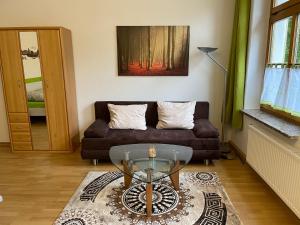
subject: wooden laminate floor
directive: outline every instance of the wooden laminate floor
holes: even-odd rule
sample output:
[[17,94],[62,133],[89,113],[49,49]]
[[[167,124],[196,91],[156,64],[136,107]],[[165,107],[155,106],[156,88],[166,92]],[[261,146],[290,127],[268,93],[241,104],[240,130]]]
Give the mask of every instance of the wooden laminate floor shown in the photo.
[[33,146],[33,149],[38,150],[45,150],[49,149],[49,142],[48,129],[46,124],[44,123],[32,123],[31,126],[31,130]]
[[45,117],[41,117],[33,118],[31,116],[31,135],[32,137],[33,149],[38,150],[45,150],[49,149],[49,142],[48,129],[46,119]]
[[[104,171],[115,170],[114,166],[108,163],[93,166],[90,162],[81,160],[79,151],[71,154],[26,153],[10,153],[9,148],[1,146],[0,149],[0,194],[4,196],[4,202],[0,203],[0,224],[27,225],[33,224],[37,225],[52,224],[67,203],[82,180],[89,171]],[[254,172],[248,166],[243,164],[238,160],[226,161],[222,160],[214,163],[214,165],[206,166],[199,164],[188,165],[185,169],[187,171],[217,171],[227,192],[239,214],[244,225],[299,225],[300,221]]]

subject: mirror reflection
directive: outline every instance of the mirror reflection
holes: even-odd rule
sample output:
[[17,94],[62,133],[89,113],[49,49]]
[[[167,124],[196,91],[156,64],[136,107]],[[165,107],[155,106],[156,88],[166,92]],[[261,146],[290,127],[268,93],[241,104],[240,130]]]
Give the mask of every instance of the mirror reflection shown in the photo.
[[19,32],[20,38],[22,59],[23,65],[24,75],[26,87],[27,97],[28,112],[30,117],[31,128],[33,147],[36,150],[44,150],[49,149],[49,143],[47,123],[47,119],[45,107],[45,102],[43,86],[39,55],[37,36],[36,32],[29,31],[31,32]]

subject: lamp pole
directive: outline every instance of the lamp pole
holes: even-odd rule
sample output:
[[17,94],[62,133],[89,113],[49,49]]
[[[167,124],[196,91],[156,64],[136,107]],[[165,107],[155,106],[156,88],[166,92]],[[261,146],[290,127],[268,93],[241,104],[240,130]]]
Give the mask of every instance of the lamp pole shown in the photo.
[[[230,150],[226,148],[225,141],[225,111],[226,103],[227,85],[227,80],[228,70],[213,57],[210,53],[216,51],[217,49],[218,48],[206,47],[199,47],[197,48],[201,51],[214,62],[217,66],[221,68],[224,74],[224,90],[222,104],[221,123],[221,136],[222,152],[223,154],[227,154],[230,153]],[[223,158],[229,159],[229,157],[227,156]]]

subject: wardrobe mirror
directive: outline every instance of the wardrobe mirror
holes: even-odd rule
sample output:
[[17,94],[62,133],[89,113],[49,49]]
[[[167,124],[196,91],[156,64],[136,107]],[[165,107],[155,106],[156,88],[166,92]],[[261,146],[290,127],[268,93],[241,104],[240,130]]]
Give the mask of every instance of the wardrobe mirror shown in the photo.
[[28,111],[30,119],[31,127],[31,132],[33,147],[33,149],[38,150],[45,150],[49,149],[49,140],[47,122],[47,117],[45,107],[45,103],[43,82],[42,78],[40,61],[39,56],[39,50],[38,46],[37,33],[33,31],[25,31],[19,33],[20,39],[22,59],[24,75],[25,82],[26,86],[27,98]]

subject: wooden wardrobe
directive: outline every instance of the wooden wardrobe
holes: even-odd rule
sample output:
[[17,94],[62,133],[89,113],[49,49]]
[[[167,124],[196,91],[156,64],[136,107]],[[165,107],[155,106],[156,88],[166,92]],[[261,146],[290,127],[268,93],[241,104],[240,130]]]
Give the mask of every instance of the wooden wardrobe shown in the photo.
[[21,28],[0,28],[0,69],[5,100],[10,137],[12,151],[37,151],[68,152],[74,150],[79,144],[79,139],[76,94],[71,33],[68,29],[60,27],[23,27]]

